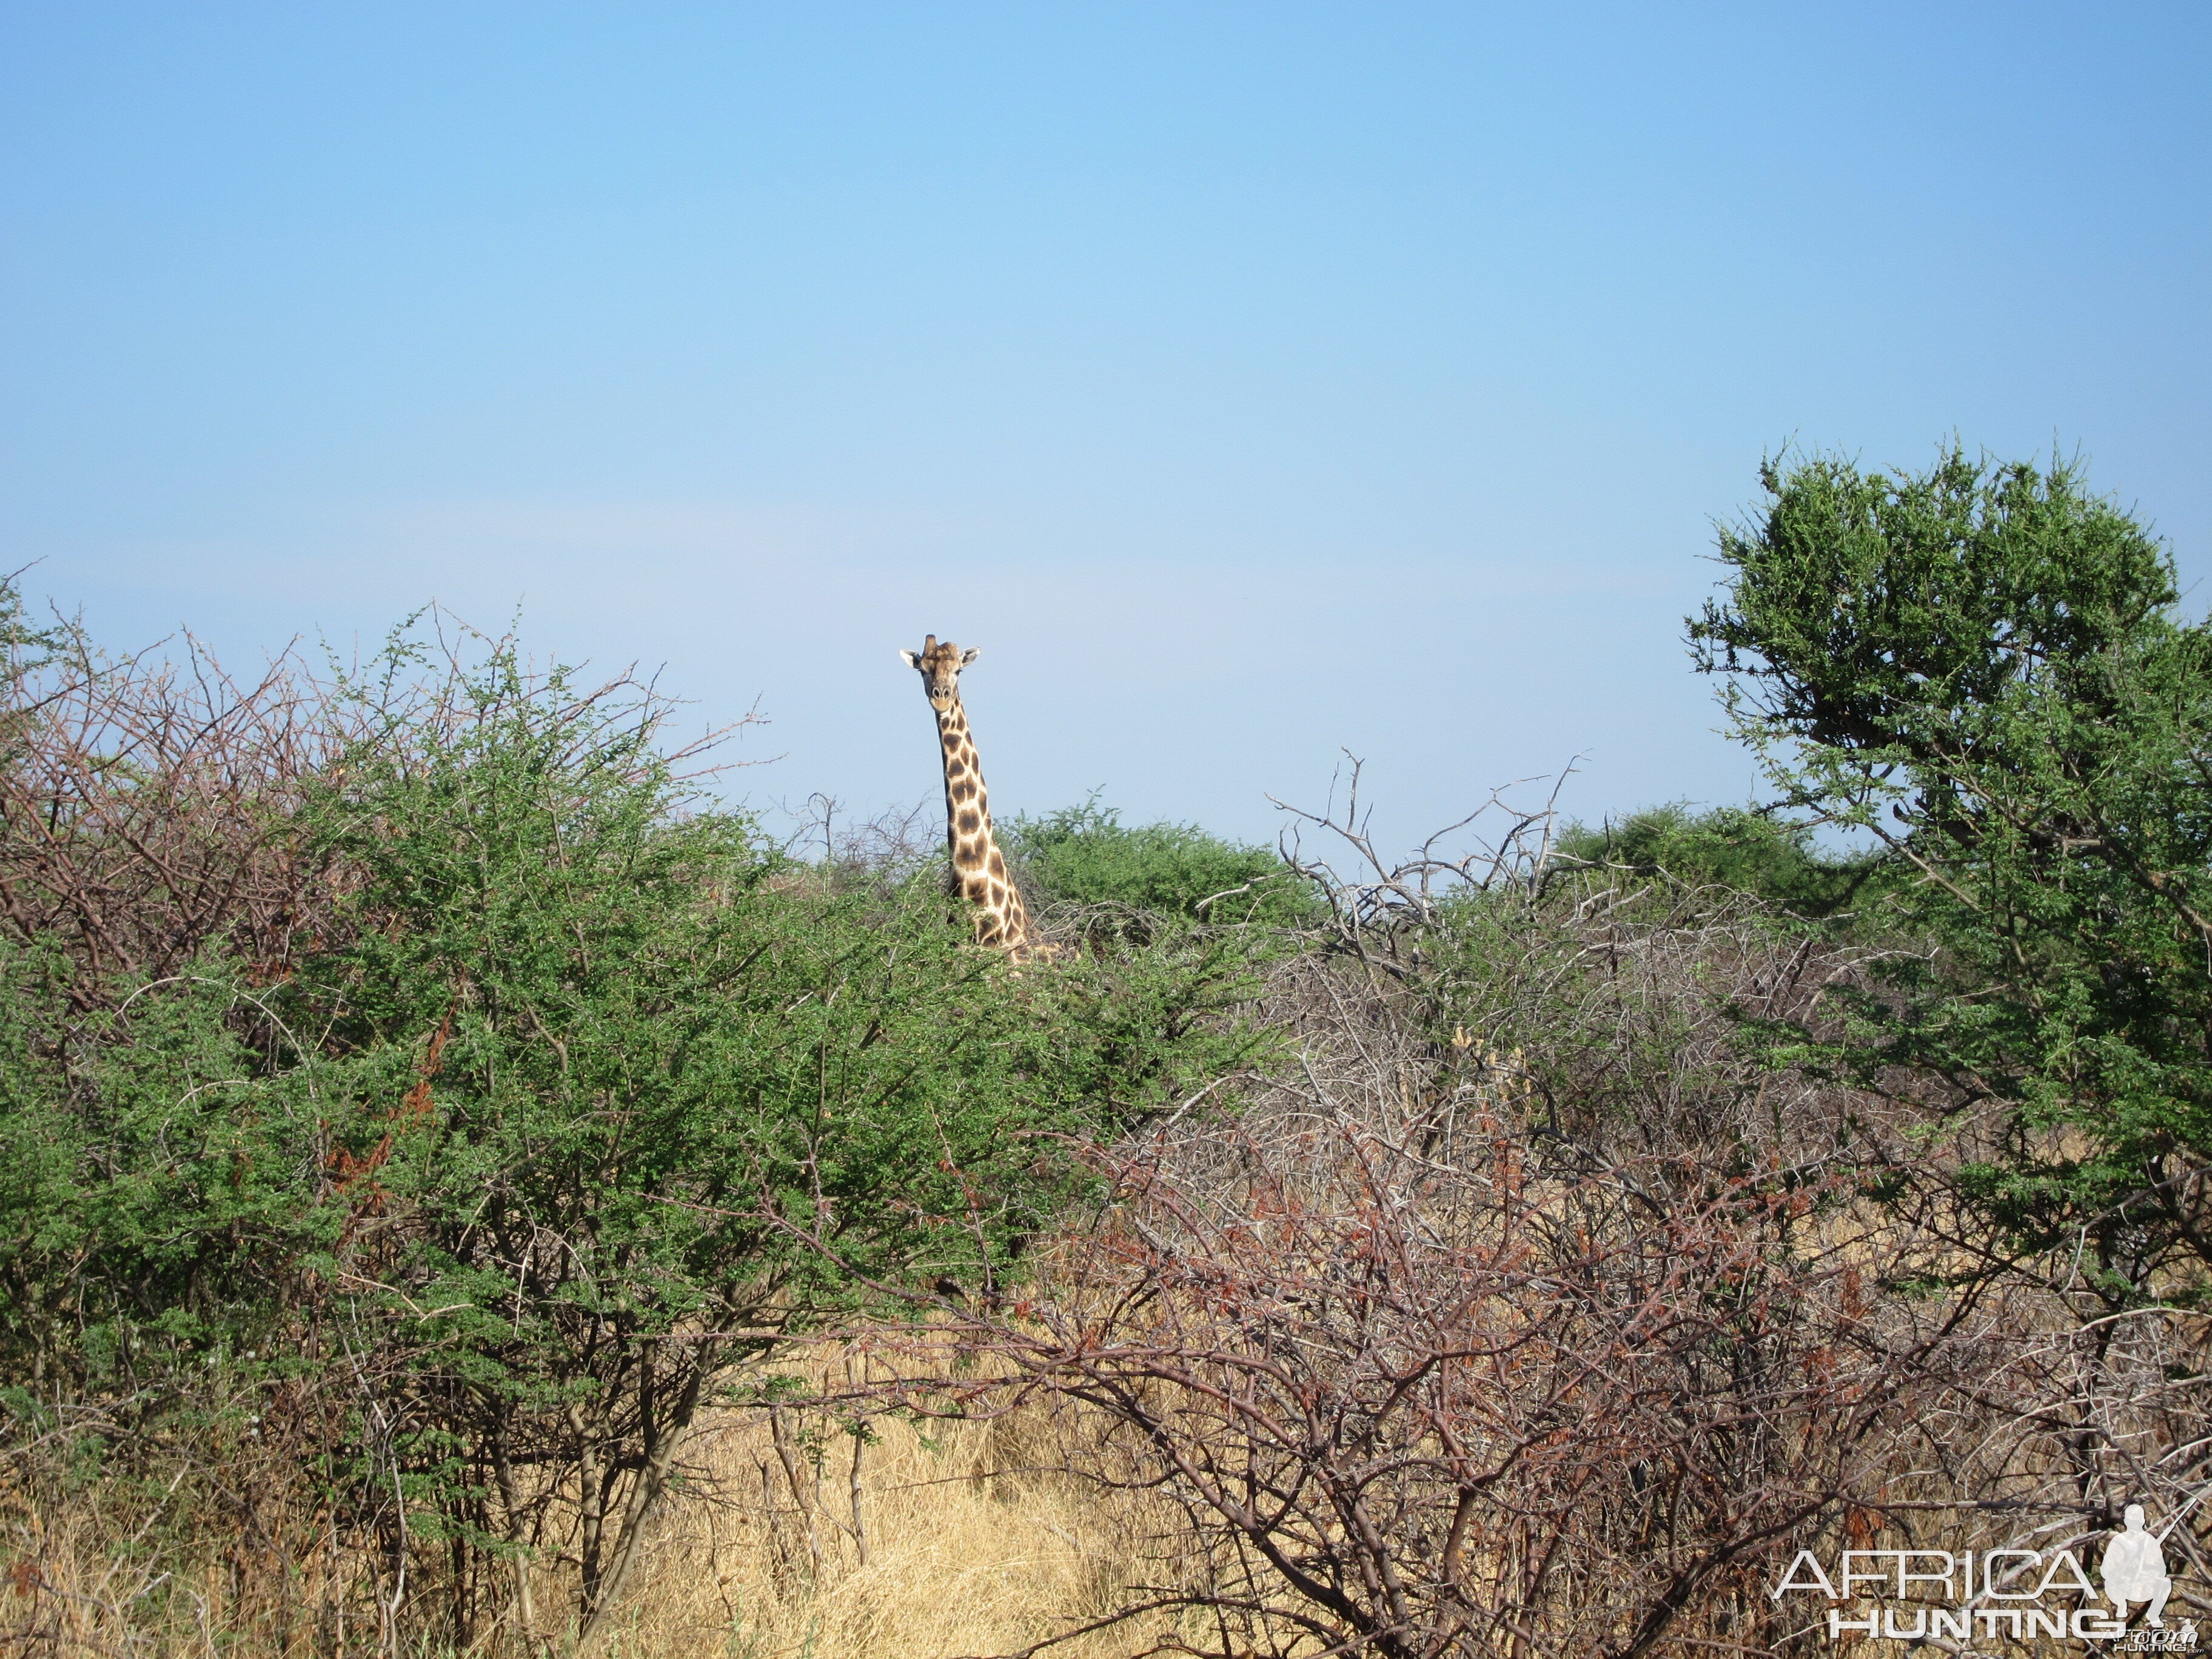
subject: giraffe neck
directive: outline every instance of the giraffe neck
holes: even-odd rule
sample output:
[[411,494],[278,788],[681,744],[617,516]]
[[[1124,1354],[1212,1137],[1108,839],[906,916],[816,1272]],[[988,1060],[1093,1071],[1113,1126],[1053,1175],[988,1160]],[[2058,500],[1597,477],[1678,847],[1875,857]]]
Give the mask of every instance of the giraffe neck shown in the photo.
[[979,944],[1004,950],[1018,961],[1028,953],[1030,944],[1028,919],[1020,896],[1008,875],[1004,858],[994,840],[985,786],[963,705],[956,694],[948,708],[937,714],[944,770],[950,862],[949,882],[952,891],[972,905],[975,933]]

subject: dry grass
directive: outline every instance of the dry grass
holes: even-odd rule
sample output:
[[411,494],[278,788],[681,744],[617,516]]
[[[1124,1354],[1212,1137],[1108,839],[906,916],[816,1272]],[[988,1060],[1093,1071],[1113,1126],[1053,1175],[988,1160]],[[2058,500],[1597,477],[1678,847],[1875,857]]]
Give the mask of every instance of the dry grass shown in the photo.
[[[1143,1574],[1152,1519],[1129,1499],[1100,1493],[1054,1470],[1060,1431],[1039,1410],[982,1421],[930,1425],[877,1418],[861,1445],[857,1538],[851,1477],[854,1437],[834,1419],[785,1406],[777,1435],[767,1409],[731,1409],[706,1419],[688,1443],[685,1477],[648,1534],[642,1583],[598,1650],[623,1659],[939,1659],[1013,1652],[1106,1614]],[[360,1581],[360,1563],[325,1549],[290,1547],[280,1571],[252,1571],[234,1536],[176,1528],[174,1505],[138,1503],[101,1486],[48,1507],[16,1494],[0,1556],[0,1655],[266,1656],[273,1659],[385,1651],[360,1595],[328,1590]],[[533,1575],[539,1627],[529,1639],[514,1582],[501,1586],[501,1612],[464,1644],[404,1640],[405,1653],[501,1659],[571,1652],[574,1632],[557,1627],[574,1563],[557,1547]],[[1148,1648],[1164,1626],[1128,1622],[1054,1645],[1067,1659],[1109,1659]]]
[[[854,1438],[840,1432],[823,1443],[819,1492],[802,1457],[799,1504],[764,1412],[745,1410],[711,1421],[695,1442],[693,1480],[650,1539],[646,1583],[608,1650],[640,1658],[720,1653],[756,1659],[864,1656],[868,1659],[927,1659],[1014,1651],[1109,1612],[1139,1566],[1141,1516],[1052,1471],[1054,1432],[1039,1416],[921,1427],[898,1420],[878,1421],[861,1458],[859,1541],[848,1483]],[[1050,1650],[1073,1659],[1107,1659],[1150,1644],[1126,1626],[1077,1638]]]

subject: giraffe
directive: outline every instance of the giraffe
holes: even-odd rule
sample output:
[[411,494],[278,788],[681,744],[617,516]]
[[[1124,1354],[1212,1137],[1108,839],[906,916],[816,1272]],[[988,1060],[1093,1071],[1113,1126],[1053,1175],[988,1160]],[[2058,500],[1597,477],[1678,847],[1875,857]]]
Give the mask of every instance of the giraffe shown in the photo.
[[1032,942],[1026,910],[994,836],[984,781],[957,688],[958,674],[981,655],[977,648],[963,649],[949,641],[940,644],[932,633],[920,653],[902,649],[901,658],[920,673],[939,728],[946,805],[951,891],[973,906],[973,926],[978,944],[1002,951],[1017,964],[1044,952]]

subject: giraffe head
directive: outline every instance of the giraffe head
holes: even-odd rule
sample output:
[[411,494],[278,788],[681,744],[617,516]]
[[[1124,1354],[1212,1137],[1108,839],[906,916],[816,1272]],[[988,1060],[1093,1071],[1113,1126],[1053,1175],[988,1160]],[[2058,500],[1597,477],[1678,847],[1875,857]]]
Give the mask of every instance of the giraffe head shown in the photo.
[[899,654],[908,665],[920,672],[931,707],[940,713],[950,708],[956,698],[957,678],[962,669],[976,660],[981,652],[975,647],[963,649],[949,641],[940,643],[932,633],[920,653],[902,649]]

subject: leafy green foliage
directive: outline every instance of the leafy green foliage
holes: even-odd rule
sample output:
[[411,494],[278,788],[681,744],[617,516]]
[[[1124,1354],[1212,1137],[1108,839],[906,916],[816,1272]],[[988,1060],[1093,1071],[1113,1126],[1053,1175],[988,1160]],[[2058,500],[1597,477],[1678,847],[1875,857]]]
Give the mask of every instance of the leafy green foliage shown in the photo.
[[1038,818],[1019,817],[1002,827],[1004,835],[1042,901],[1085,906],[1113,906],[1161,916],[1183,916],[1217,924],[1233,922],[1288,927],[1313,919],[1317,902],[1308,886],[1270,848],[1231,842],[1189,824],[1123,825],[1116,810],[1099,806],[1095,799]]
[[130,1404],[138,1423],[180,1409],[210,1363],[272,1389],[314,1382],[292,1421],[334,1515],[403,1553],[410,1536],[496,1554],[526,1547],[535,1513],[566,1483],[585,1506],[580,1559],[586,1613],[617,1592],[684,1425],[791,1334],[919,1281],[988,1288],[1018,1270],[1024,1244],[1085,1188],[1067,1147],[1158,1110],[1234,1066],[1253,1040],[1234,1020],[1247,959],[1223,936],[1013,975],[948,925],[933,884],[844,887],[807,878],[746,819],[697,798],[657,747],[659,707],[645,697],[526,673],[508,644],[442,671],[399,645],[381,683],[338,687],[341,757],[305,789],[288,830],[331,880],[313,938],[276,984],[220,954],[78,1012],[33,951],[0,954],[0,1384]]
[[1907,871],[1886,902],[1900,935],[1927,948],[1893,957],[1883,991],[1856,1000],[1854,1032],[1833,1054],[1871,1082],[1897,1066],[1937,1082],[1959,1108],[1997,1107],[2002,1129],[1968,1172],[1970,1194],[2029,1244],[2088,1235],[2116,1296],[2179,1286],[2168,1268],[2212,1262],[2197,1198],[2212,1149],[2212,634],[2180,617],[2171,559],[2135,517],[2087,491],[2072,467],[1978,463],[1953,450],[1923,476],[1874,477],[1837,458],[1765,470],[1765,509],[1720,539],[1730,586],[1690,629],[1699,668],[1723,676],[1738,734],[1762,753],[1787,805],[1878,835]]
[[1804,917],[1828,916],[1856,896],[1875,866],[1871,858],[1825,855],[1814,844],[1811,827],[1778,821],[1770,815],[1728,806],[1695,814],[1681,804],[1669,804],[1593,827],[1573,823],[1555,838],[1554,857],[1564,868],[1583,865],[1640,879],[1667,878],[1692,886],[1712,886],[1750,893],[1780,909]]

